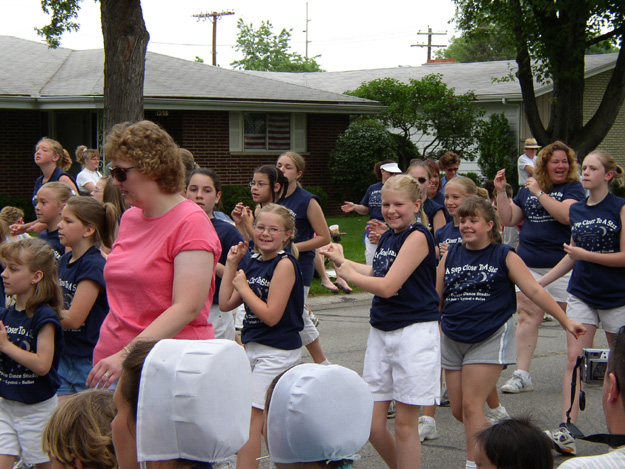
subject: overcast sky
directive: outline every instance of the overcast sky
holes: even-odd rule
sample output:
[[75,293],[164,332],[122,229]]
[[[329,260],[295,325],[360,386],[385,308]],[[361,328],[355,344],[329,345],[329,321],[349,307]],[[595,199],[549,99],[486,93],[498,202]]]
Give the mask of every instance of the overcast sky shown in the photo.
[[[452,0],[388,0],[381,2],[354,0],[308,0],[309,33],[309,56],[322,55],[317,59],[324,70],[333,71],[380,68],[424,64],[427,57],[426,48],[410,46],[419,43],[427,43],[427,36],[416,34],[427,32],[428,25],[436,32],[447,32],[447,35],[433,35],[433,44],[447,44],[454,31],[450,20],[455,12]],[[212,63],[212,24],[209,20],[199,21],[191,15],[208,12],[235,11],[234,15],[222,17],[217,23],[217,63],[224,68],[231,68],[230,63],[243,57],[234,50],[238,30],[236,24],[239,18],[258,27],[263,20],[271,20],[276,34],[283,28],[292,29],[291,49],[305,56],[306,0],[277,1],[239,0],[224,1],[188,0],[142,0],[145,23],[150,34],[149,51],[191,60],[198,56],[206,63]],[[47,16],[41,11],[40,0],[0,0],[0,34],[40,41],[33,27],[48,24]],[[102,48],[99,2],[84,0],[78,20],[81,26],[79,33],[64,34],[61,46],[73,49]]]

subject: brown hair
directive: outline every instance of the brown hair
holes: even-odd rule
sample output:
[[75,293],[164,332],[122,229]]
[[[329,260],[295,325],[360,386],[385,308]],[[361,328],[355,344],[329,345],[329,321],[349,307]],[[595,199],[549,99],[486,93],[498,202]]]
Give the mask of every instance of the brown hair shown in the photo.
[[107,136],[104,151],[109,160],[119,160],[133,163],[139,172],[155,180],[162,192],[168,194],[174,194],[182,191],[185,181],[185,172],[178,148],[173,139],[165,130],[158,125],[150,121],[145,120],[135,123],[124,123],[113,126]]
[[610,350],[607,367],[607,373],[614,373],[619,387],[619,391],[621,398],[622,404],[625,410],[625,326],[621,326],[610,344]]
[[103,203],[108,203],[112,204],[116,208],[118,220],[127,209],[127,207],[124,199],[119,188],[113,185],[113,179],[110,175],[106,177],[102,178],[106,181],[105,184],[102,197]]
[[450,165],[455,164],[460,165],[461,160],[459,156],[455,152],[448,151],[443,154],[439,159],[439,164],[440,168],[444,170],[450,166]]
[[493,225],[489,233],[489,239],[492,244],[498,244],[502,243],[501,227],[501,223],[497,214],[494,208],[488,199],[474,196],[467,198],[461,203],[456,212],[456,216],[459,218],[468,217],[480,217],[486,220],[487,223],[492,221]]
[[[274,165],[262,165],[254,169],[253,174],[263,174],[267,176],[269,180],[269,184],[272,195],[272,203],[279,203],[283,201],[286,196],[289,183],[283,173]],[[276,193],[274,189],[276,182],[280,187]]]
[[138,407],[139,391],[143,366],[148,355],[158,341],[142,341],[138,340],[132,345],[128,354],[122,364],[122,374],[118,384],[121,398],[128,404],[131,410],[130,416],[136,424]]
[[534,176],[540,187],[545,192],[550,192],[553,187],[553,182],[550,180],[547,169],[547,165],[555,151],[561,150],[565,152],[566,154],[569,165],[569,170],[564,183],[579,181],[579,166],[577,162],[574,150],[562,142],[560,141],[555,141],[542,149],[538,154]]
[[5,221],[6,223],[10,225],[15,223],[19,220],[24,218],[24,211],[20,208],[9,206],[5,206],[0,212],[0,219]]
[[437,192],[441,190],[441,185],[440,168],[438,162],[430,158],[429,158],[424,161],[424,162],[429,168],[433,178],[435,174],[436,175],[438,179],[438,183]]
[[67,150],[65,150],[59,142],[53,139],[47,137],[43,137],[37,144],[38,147],[41,142],[46,142],[50,144],[55,155],[60,156],[55,165],[64,171],[66,171],[71,168],[72,164],[72,160],[70,155]]
[[115,234],[118,218],[117,210],[112,204],[108,203],[102,204],[92,197],[78,196],[74,196],[68,200],[66,206],[84,226],[92,226],[95,228],[94,239],[94,245],[98,246],[101,242],[106,248],[111,248],[115,238]]
[[76,158],[78,162],[84,166],[87,160],[89,160],[92,156],[90,155],[96,155],[99,160],[100,156],[98,149],[90,149],[84,145],[80,145],[76,150]]
[[380,180],[382,179],[381,166],[390,163],[396,163],[396,161],[391,159],[387,159],[382,161],[378,162],[374,165],[374,169],[373,171],[377,179]]
[[625,182],[625,176],[623,168],[617,164],[611,154],[604,150],[600,149],[596,149],[587,155],[586,157],[593,155],[597,156],[601,162],[606,172],[613,172],[613,178],[609,181],[609,185],[617,184],[622,186]]
[[65,465],[72,465],[77,458],[84,467],[96,469],[116,469],[118,466],[113,445],[111,431],[111,422],[115,417],[116,413],[112,391],[95,389],[81,392],[70,397],[64,401],[60,402],[52,414],[44,430],[42,438],[42,445],[43,451],[53,458]]
[[188,150],[183,148],[179,148],[179,154],[182,162],[185,169],[185,186],[188,186],[191,174],[194,170],[198,168],[198,166],[195,161],[193,154]]
[[284,226],[287,231],[291,231],[291,235],[287,243],[291,243],[290,249],[293,256],[297,258],[299,256],[299,252],[294,243],[296,232],[295,219],[290,210],[283,206],[273,203],[269,203],[262,207],[256,216],[256,220],[264,213],[271,213],[277,215],[282,219]]
[[35,286],[34,292],[26,301],[25,308],[27,315],[32,316],[37,308],[42,304],[47,304],[59,315],[64,302],[59,284],[57,261],[55,257],[53,248],[45,241],[35,238],[26,238],[10,243],[5,243],[0,246],[0,257],[6,262],[12,262],[20,265],[24,265],[33,273],[39,271],[43,272],[43,277]]
[[[303,173],[305,169],[306,165],[305,159],[298,153],[291,151],[282,153],[278,159],[282,157],[282,156],[286,156],[291,159],[297,171]],[[301,187],[298,179],[297,184]]]

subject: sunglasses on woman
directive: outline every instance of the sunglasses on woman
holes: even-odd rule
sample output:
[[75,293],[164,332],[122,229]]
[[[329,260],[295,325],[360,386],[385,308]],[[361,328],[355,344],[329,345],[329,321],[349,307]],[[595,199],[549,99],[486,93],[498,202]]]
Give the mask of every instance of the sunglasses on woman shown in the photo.
[[135,167],[124,168],[118,167],[114,167],[112,168],[111,169],[111,173],[112,177],[116,179],[118,182],[122,182],[126,181],[127,177],[127,172],[132,169],[137,168]]

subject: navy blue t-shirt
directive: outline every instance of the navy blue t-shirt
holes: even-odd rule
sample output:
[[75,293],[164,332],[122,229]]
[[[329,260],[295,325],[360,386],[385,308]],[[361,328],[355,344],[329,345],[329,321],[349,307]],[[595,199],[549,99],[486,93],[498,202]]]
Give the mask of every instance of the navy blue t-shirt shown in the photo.
[[262,260],[260,254],[256,253],[252,255],[245,272],[249,286],[260,299],[267,303],[270,284],[277,264],[284,259],[289,259],[293,264],[295,272],[295,283],[289,297],[287,305],[280,321],[275,326],[268,326],[263,322],[249,309],[248,305],[244,304],[246,313],[243,322],[242,343],[254,342],[285,350],[293,350],[301,347],[302,343],[299,333],[304,327],[302,313],[304,306],[304,287],[301,273],[296,260],[291,254],[281,250],[276,257],[267,261]]
[[[244,240],[241,234],[234,225],[222,219],[212,218],[211,221],[219,238],[222,250],[221,249],[221,254],[218,262],[225,266],[228,253],[231,247],[237,245]],[[219,291],[221,283],[221,277],[217,276],[215,278],[215,291],[213,301],[213,305],[219,305]],[[239,263],[239,269],[245,269],[250,257],[249,249]]]
[[98,285],[100,291],[93,306],[83,324],[76,329],[64,329],[64,336],[65,342],[64,355],[68,355],[92,359],[93,350],[98,340],[100,328],[109,310],[106,294],[106,285],[103,273],[106,261],[97,247],[91,246],[77,261],[71,262],[72,253],[65,254],[59,261],[59,279],[63,293],[64,309],[70,309],[78,284],[82,281],[89,280]]
[[63,345],[63,334],[58,316],[50,306],[43,304],[36,309],[32,317],[28,317],[25,311],[16,311],[15,306],[8,308],[0,308],[0,318],[3,322],[7,330],[9,341],[26,351],[37,352],[37,337],[41,329],[48,323],[53,324],[55,331],[54,351],[52,365],[49,372],[45,376],[40,376],[17,362],[5,354],[0,354],[0,397],[26,404],[32,404],[42,402],[54,396],[60,385],[60,380],[57,372]]
[[[520,232],[517,253],[528,267],[541,268],[550,268],[555,266],[565,255],[563,243],[569,243],[571,234],[570,226],[557,222],[542,205],[536,197],[526,188],[521,188],[513,201],[516,205],[520,207],[525,217],[525,221]],[[548,194],[552,198],[560,202],[568,199],[579,200],[585,199],[585,192],[580,182],[576,181],[564,184],[555,185]]]
[[[68,173],[64,171],[57,167],[54,170],[50,178],[47,182],[57,182],[62,176],[66,176],[77,186],[75,181],[73,177]],[[36,179],[34,186],[32,202],[34,209],[36,206],[35,199],[38,191],[43,185],[43,174]]]
[[383,186],[383,182],[378,182],[368,187],[367,191],[359,204],[368,207],[369,211],[369,218],[384,221],[381,208],[382,207],[381,194],[381,190]]
[[448,244],[450,248],[453,245],[462,243],[462,237],[460,233],[459,226],[454,226],[454,222],[450,222],[442,227],[437,231],[435,236],[436,240],[436,245],[440,248],[442,244]]
[[423,205],[423,210],[428,218],[428,227],[433,235],[434,235],[433,221],[438,212],[442,210],[444,215],[444,207],[433,201],[432,199],[426,198],[426,199]]
[[44,230],[39,234],[39,238],[49,243],[54,250],[55,259],[59,262],[60,258],[65,254],[66,246],[62,245],[60,241],[58,229],[53,231]]
[[516,303],[515,284],[509,279],[506,261],[508,253],[514,248],[504,244],[491,244],[481,250],[470,250],[460,243],[449,247],[445,261],[445,268],[441,327],[446,336],[456,341],[466,343],[478,343],[488,338],[500,328],[516,311]]
[[[298,186],[293,193],[280,203],[289,210],[295,219],[296,231],[294,242],[297,243],[307,241],[313,238],[315,233],[313,228],[308,219],[307,212],[310,201],[314,198],[319,204],[319,198]],[[298,259],[305,286],[310,286],[314,275],[314,266],[315,250],[300,252]]]
[[436,261],[434,249],[434,240],[429,230],[423,225],[416,222],[400,233],[396,233],[392,230],[385,232],[380,239],[373,260],[373,276],[378,277],[385,277],[392,266],[402,246],[409,235],[416,231],[423,233],[426,237],[428,246],[428,253],[424,259],[395,294],[389,298],[374,296],[370,313],[370,324],[377,329],[384,331],[393,331],[420,322],[436,321],[440,320],[439,299],[436,289]]
[[[607,253],[620,252],[624,247],[620,245],[621,225],[620,211],[625,204],[625,200],[609,193],[602,201],[593,206],[587,206],[587,199],[573,204],[570,209],[570,219],[572,231],[572,238],[576,246],[592,252]],[[575,264],[569,283],[567,291],[591,306],[598,309],[610,309],[625,306],[625,267],[611,267],[590,262],[578,260]]]

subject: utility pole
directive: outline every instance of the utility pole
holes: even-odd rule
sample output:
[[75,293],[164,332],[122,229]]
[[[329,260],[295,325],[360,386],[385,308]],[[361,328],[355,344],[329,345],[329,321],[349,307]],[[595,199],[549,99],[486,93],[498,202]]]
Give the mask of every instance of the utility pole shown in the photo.
[[305,57],[307,61],[308,59],[308,45],[310,41],[308,39],[309,27],[309,23],[310,21],[308,15],[308,2],[306,2],[306,28],[304,32],[306,33],[305,40]]
[[433,47],[448,47],[445,45],[436,45],[432,44],[432,35],[446,35],[446,32],[433,32],[431,27],[428,26],[428,32],[424,32],[418,31],[417,35],[428,35],[428,40],[427,44],[419,44],[411,45],[411,47],[427,47],[427,60],[430,61],[431,59],[431,52]]
[[232,11],[227,11],[217,12],[213,11],[212,13],[206,13],[194,14],[193,17],[197,18],[199,22],[201,19],[205,20],[208,18],[212,22],[213,26],[213,31],[212,54],[212,65],[217,67],[217,59],[216,61],[217,53],[216,49],[217,35],[216,30],[217,20],[223,16],[232,15],[236,12]]

